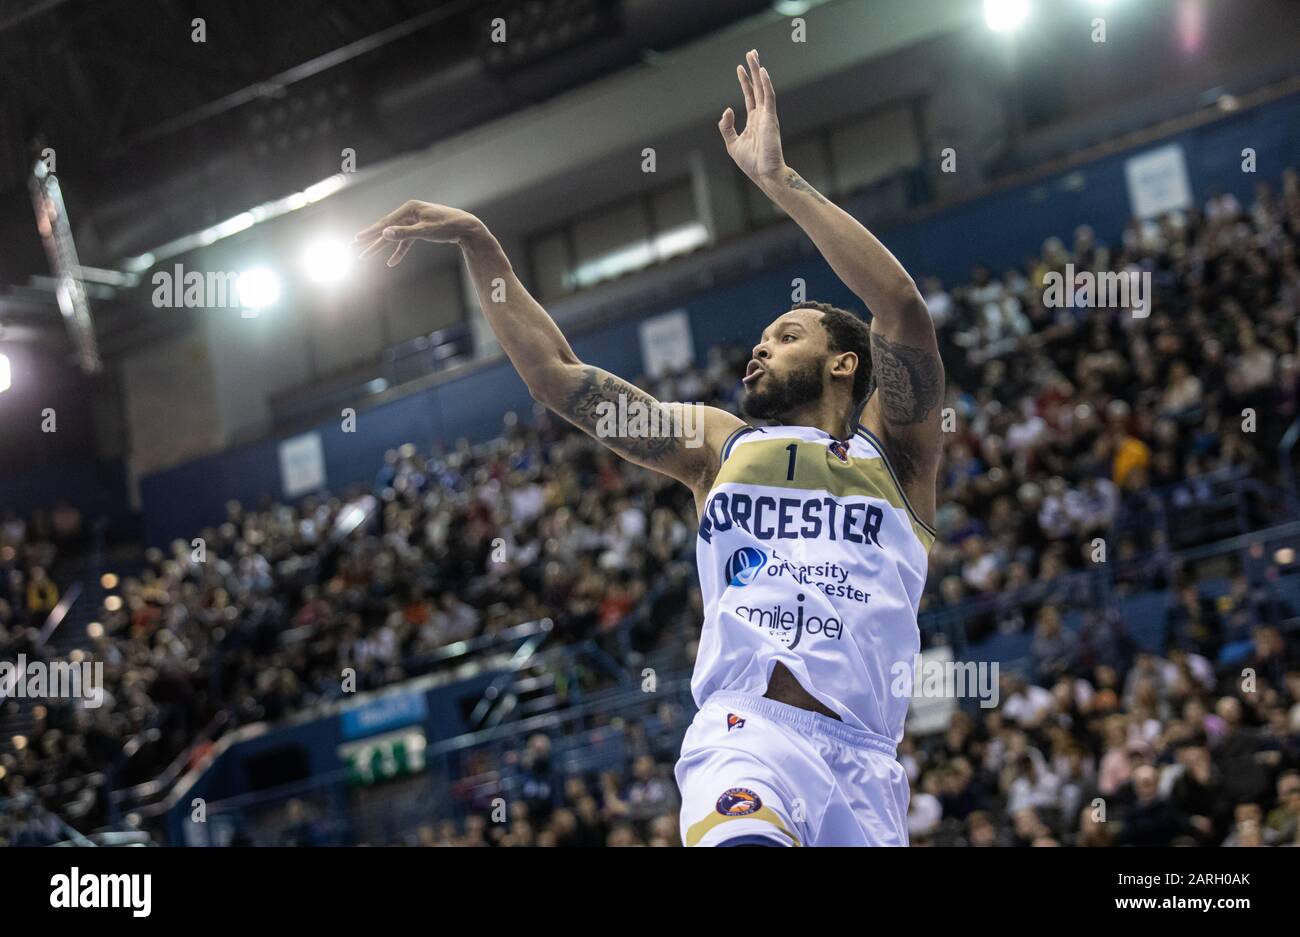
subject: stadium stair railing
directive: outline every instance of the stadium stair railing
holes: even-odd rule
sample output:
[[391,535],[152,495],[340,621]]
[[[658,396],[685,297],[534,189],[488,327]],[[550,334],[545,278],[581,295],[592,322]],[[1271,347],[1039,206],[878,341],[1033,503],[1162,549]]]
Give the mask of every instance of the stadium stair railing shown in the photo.
[[[552,662],[552,652],[537,654],[536,649],[552,631],[553,624],[549,618],[520,624],[496,633],[457,642],[407,660],[403,666],[408,679],[369,692],[391,692],[403,686],[418,687],[458,670],[470,660],[484,661],[503,657],[502,665],[513,660],[519,668],[541,666]],[[154,822],[173,806],[188,778],[211,762],[209,753],[218,753],[229,735],[236,736],[234,712],[228,709],[218,715],[200,735],[173,757],[165,770],[149,781],[118,789],[115,783],[110,783],[108,796],[111,822],[120,823],[129,814],[145,825]],[[523,694],[513,681],[497,683],[497,692],[486,709],[489,713],[498,705],[507,709],[495,722],[505,722],[507,714],[519,712],[518,700]],[[124,777],[126,760],[135,750],[151,743],[158,732],[156,726],[151,725],[134,736],[124,747],[124,756],[113,768],[110,777],[116,779]],[[312,710],[323,712],[338,707],[342,698],[322,702],[294,715],[303,719]],[[517,674],[518,679],[526,689],[530,675]],[[251,729],[252,723],[239,731]]]
[[[294,824],[287,820],[298,808],[317,815],[313,841],[321,845],[391,842],[423,825],[458,819],[499,797],[519,799],[524,772],[518,756],[533,735],[544,734],[551,739],[553,773],[557,779],[574,773],[589,775],[625,766],[640,751],[626,739],[627,726],[640,725],[644,737],[657,740],[665,750],[677,748],[693,714],[688,672],[664,676],[652,694],[638,686],[621,686],[597,693],[567,708],[502,724],[430,745],[425,751],[421,773],[374,788],[349,789],[350,769],[340,769],[282,786],[207,803],[207,823],[211,828],[245,834],[257,845],[277,845]],[[475,764],[502,766],[483,773],[465,772],[462,767]]]
[[[101,557],[97,550],[86,559],[64,568],[59,578],[68,583],[59,600],[41,625],[36,642],[36,650],[43,662],[68,661],[75,652],[84,652],[90,641],[87,629],[102,606],[105,592],[99,582]],[[0,752],[13,751],[15,737],[28,738],[36,722],[34,710],[41,701],[26,696],[11,698],[12,687],[0,685]]]

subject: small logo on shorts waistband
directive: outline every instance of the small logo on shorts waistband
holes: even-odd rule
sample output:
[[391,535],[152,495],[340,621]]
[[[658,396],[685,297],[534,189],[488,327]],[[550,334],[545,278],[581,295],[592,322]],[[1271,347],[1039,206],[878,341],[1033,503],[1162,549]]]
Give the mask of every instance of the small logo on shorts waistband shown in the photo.
[[742,788],[732,788],[723,793],[719,798],[716,804],[717,811],[724,816],[734,817],[750,815],[761,809],[762,803],[758,795],[753,791]]
[[728,732],[734,729],[739,729],[744,727],[745,723],[745,718],[733,713],[727,713],[727,726]]

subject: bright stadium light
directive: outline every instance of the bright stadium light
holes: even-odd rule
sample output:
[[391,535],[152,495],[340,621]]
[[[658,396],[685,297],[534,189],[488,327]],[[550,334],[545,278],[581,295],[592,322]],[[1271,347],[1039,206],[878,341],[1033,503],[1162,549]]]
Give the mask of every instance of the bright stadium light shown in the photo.
[[280,279],[271,271],[263,266],[245,271],[238,276],[237,285],[241,306],[256,312],[273,305],[278,301],[281,291]]
[[1012,31],[1020,27],[1028,16],[1029,12],[1029,0],[984,0],[984,14],[986,23],[990,29],[996,32],[1007,32]]
[[12,377],[11,362],[7,355],[0,353],[0,393],[7,391],[12,385]]
[[307,275],[312,281],[325,284],[337,282],[347,275],[352,264],[353,256],[347,245],[341,240],[332,238],[324,238],[311,243],[304,253],[303,260]]

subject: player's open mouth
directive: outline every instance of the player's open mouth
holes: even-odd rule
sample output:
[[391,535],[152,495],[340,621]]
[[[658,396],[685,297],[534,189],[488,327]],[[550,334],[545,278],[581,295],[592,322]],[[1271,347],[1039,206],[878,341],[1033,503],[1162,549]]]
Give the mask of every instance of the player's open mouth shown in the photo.
[[760,366],[751,366],[742,380],[742,383],[747,386],[755,382],[766,371]]

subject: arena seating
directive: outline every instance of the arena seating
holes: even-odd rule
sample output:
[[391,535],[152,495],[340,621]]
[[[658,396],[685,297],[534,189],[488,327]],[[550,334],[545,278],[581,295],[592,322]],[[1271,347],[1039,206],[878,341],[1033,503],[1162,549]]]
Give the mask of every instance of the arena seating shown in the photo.
[[[1287,500],[1286,430],[1300,417],[1296,324],[1300,300],[1300,180],[1289,169],[1278,193],[1264,185],[1250,207],[1220,196],[1190,215],[1131,227],[1111,246],[1084,228],[999,277],[978,269],[966,285],[923,284],[944,352],[954,424],[941,470],[938,527],[922,614],[924,642],[1004,665],[1000,707],[966,709],[942,737],[908,737],[902,756],[913,781],[913,843],[1103,843],[1296,844],[1300,841],[1300,573],[1295,554],[1297,510]],[[230,727],[278,719],[341,696],[339,671],[352,667],[364,692],[421,674],[421,662],[451,643],[500,634],[522,622],[551,619],[553,645],[574,651],[534,678],[535,715],[554,715],[554,732],[497,736],[489,778],[467,756],[452,768],[458,796],[430,808],[417,798],[401,822],[348,823],[319,804],[291,798],[240,829],[241,842],[366,841],[505,845],[677,843],[671,750],[654,744],[653,706],[620,727],[564,723],[563,713],[601,692],[623,692],[637,663],[660,654],[675,680],[688,673],[701,616],[694,578],[694,505],[684,488],[627,464],[541,410],[484,445],[419,452],[408,444],[393,449],[370,487],[283,505],[231,506],[226,524],[201,532],[207,555],[197,560],[188,541],[148,553],[94,625],[81,618],[51,644],[38,640],[47,601],[27,601],[43,547],[24,532],[1,559],[0,654],[85,654],[105,663],[110,702],[99,710],[0,704],[8,729],[0,755],[0,795],[21,808],[0,813],[0,844],[46,842],[122,824],[108,792],[152,779]],[[1043,278],[1065,266],[1151,274],[1158,288],[1147,318],[1116,309],[1044,308]],[[669,376],[650,388],[662,399],[705,400],[734,410],[748,349],[729,347],[705,369]],[[499,790],[525,791],[526,816],[489,827],[469,808]],[[1087,810],[1097,796],[1111,800],[1126,822],[1098,825]],[[97,574],[59,584],[96,589]],[[1242,689],[1243,667],[1259,679],[1255,690]]]

